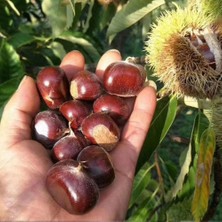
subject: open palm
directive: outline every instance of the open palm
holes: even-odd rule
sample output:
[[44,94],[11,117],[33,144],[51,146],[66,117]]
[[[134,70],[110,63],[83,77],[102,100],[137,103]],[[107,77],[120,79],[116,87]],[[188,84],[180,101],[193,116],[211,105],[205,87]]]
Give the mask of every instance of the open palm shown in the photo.
[[[151,87],[145,87],[137,97],[132,114],[124,128],[121,140],[117,147],[112,151],[111,155],[115,170],[116,176],[115,180],[109,187],[102,190],[100,198],[95,208],[85,215],[78,216],[69,214],[56,203],[49,194],[45,186],[45,179],[47,171],[52,165],[48,151],[39,143],[31,139],[31,126],[33,118],[39,110],[40,104],[40,100],[34,80],[29,77],[25,77],[19,87],[6,106],[2,117],[0,129],[0,220],[9,221],[21,220],[28,221],[57,221],[111,221],[124,220],[130,198],[135,168],[138,156],[149,128],[155,108],[156,101],[155,94],[155,90]],[[70,67],[77,70],[84,68],[84,60],[78,52],[72,52],[63,60],[61,66],[69,73]],[[111,50],[104,54],[98,64],[97,71],[101,76],[106,66],[112,62],[121,59],[120,53]],[[75,60],[75,67],[72,65]]]

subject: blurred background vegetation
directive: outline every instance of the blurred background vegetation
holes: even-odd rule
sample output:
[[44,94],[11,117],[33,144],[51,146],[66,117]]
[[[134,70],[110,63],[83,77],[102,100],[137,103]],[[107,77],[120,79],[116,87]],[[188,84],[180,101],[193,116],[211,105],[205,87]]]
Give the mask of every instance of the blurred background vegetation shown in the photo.
[[[85,55],[87,65],[95,64],[103,53],[110,48],[115,48],[119,50],[125,59],[130,56],[143,58],[145,56],[144,43],[147,38],[147,33],[151,31],[152,25],[163,11],[175,9],[176,5],[184,7],[186,0],[92,0],[0,0],[0,116],[4,105],[16,89],[23,76],[27,74],[35,78],[38,72],[44,66],[58,66],[65,54],[72,50],[79,50]],[[194,143],[198,144],[198,139],[208,124],[204,116],[196,109],[187,105],[173,96],[158,97],[158,104],[151,128],[143,147],[138,163],[133,192],[126,220],[133,221],[170,221],[193,220],[191,212],[191,202],[195,186],[196,152]],[[222,213],[217,209],[211,220],[222,220]],[[152,76],[152,71],[147,66],[148,77],[156,81]],[[161,84],[157,82],[158,90],[161,88]]]

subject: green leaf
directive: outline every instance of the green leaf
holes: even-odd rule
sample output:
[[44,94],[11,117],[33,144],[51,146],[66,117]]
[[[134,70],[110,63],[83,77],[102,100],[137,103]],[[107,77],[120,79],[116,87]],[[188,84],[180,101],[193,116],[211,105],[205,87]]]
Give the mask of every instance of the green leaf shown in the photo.
[[167,211],[167,222],[184,221],[189,221],[191,222],[193,218],[192,216],[191,209],[190,211],[191,207],[192,198],[191,197],[187,197],[181,201],[177,202],[172,204]]
[[31,43],[35,41],[35,38],[33,36],[26,33],[18,32],[20,33],[15,33],[9,40],[8,42],[16,49],[17,49],[23,46]]
[[192,137],[192,144],[195,148],[196,149],[192,152],[194,152],[198,153],[199,151],[201,139],[202,135],[204,132],[205,131],[209,128],[209,121],[207,117],[206,117],[200,110],[196,119],[196,122]]
[[[88,1],[84,0],[65,0],[67,1],[61,0],[43,0],[42,2],[42,6],[43,10],[47,17],[51,25],[53,36],[55,37],[59,35],[63,32],[67,30],[72,27],[73,23],[78,22],[79,22],[80,11],[81,13],[83,9],[88,3]],[[75,10],[78,9],[78,11]],[[77,18],[74,17],[77,16]],[[78,21],[75,20],[77,19]]]
[[[181,169],[180,173],[175,184],[169,192],[166,199],[169,201],[176,197],[179,191],[182,189],[185,178],[186,175],[188,174],[192,160],[192,151],[193,145],[192,147],[192,142],[190,142],[186,155],[186,157]],[[196,126],[196,121],[195,120],[192,132],[192,136]],[[200,118],[196,119],[197,120]]]
[[46,60],[50,67],[51,66],[55,66],[60,64],[61,60],[54,52],[53,49],[52,49],[49,47],[45,48],[42,48],[40,51],[41,54]]
[[[178,194],[178,198],[179,196],[178,200],[181,201],[185,198],[186,198],[193,195],[193,194],[195,187],[195,178],[196,170],[194,166],[191,166],[189,170],[189,172],[187,176],[186,177],[185,183],[183,185],[182,189]],[[195,158],[195,163],[196,161],[196,156]]]
[[63,32],[65,30],[66,26],[66,13],[67,13],[66,9],[66,5],[61,3],[61,0],[43,0],[42,5],[43,10],[47,17],[51,25],[53,35],[56,36]]
[[84,35],[85,34],[75,32],[75,33],[68,31],[67,31],[58,36],[58,39],[62,39],[63,40],[68,41],[74,44],[80,45],[87,54],[95,61],[99,59],[100,55],[94,43],[89,37],[90,36]]
[[203,132],[202,136],[201,136],[199,153],[197,167],[195,190],[194,196],[192,202],[192,213],[194,217],[195,221],[200,221],[203,217],[207,210],[208,206],[209,199],[210,193],[210,178],[213,161],[213,159],[216,143],[215,133],[213,129],[209,128]]
[[21,77],[24,73],[24,72],[19,56],[12,46],[5,41],[0,41],[0,83],[1,83],[15,77]]
[[179,175],[175,184],[171,190],[170,191],[170,195],[169,199],[171,200],[177,196],[178,192],[182,189],[185,177],[189,171],[190,167],[191,157],[191,145],[190,145],[188,150],[187,153],[186,159],[183,165]]
[[[83,32],[85,33],[88,29],[90,26],[90,21],[93,16],[94,1],[95,0],[91,0],[91,2],[90,2],[88,11],[86,21],[85,23]],[[92,24],[93,29],[94,28],[94,24]]]
[[130,221],[135,222],[147,221],[148,218],[152,211],[155,207],[155,204],[157,204],[157,200],[156,202],[155,198],[159,190],[159,186],[157,186],[155,190],[151,193],[147,193],[150,195],[146,197],[148,198],[144,198],[144,199],[139,205],[137,209],[127,220],[127,221],[132,222]]
[[151,14],[147,14],[142,20],[142,26],[143,24],[142,28],[142,32],[143,40],[145,41],[147,37],[147,32],[148,34],[151,30],[152,25],[151,27],[151,25],[153,21],[152,18],[153,17],[149,15]]
[[165,0],[153,0],[155,1],[149,0],[130,0],[123,8],[123,9],[116,13],[109,26],[107,32],[107,36],[111,36],[129,27],[137,22],[141,19],[146,15],[162,5],[165,4]]
[[[171,161],[164,158],[164,159],[159,156],[159,162],[160,160],[162,174],[163,174],[166,179],[167,177],[167,182],[165,183],[170,184],[174,184],[178,175],[178,166],[173,162],[171,162]],[[162,185],[164,185],[163,183]]]
[[141,191],[145,189],[147,185],[151,178],[150,177],[150,173],[151,169],[155,166],[154,164],[150,166],[147,165],[142,168],[137,174],[134,181],[133,190],[131,197],[130,204],[129,203],[129,208],[136,202],[141,193]]
[[173,123],[176,116],[177,108],[177,98],[174,96],[170,98],[169,97],[165,97],[161,99],[158,101],[156,109],[153,120],[151,124],[150,129],[147,136],[142,150],[139,157],[137,165],[137,170],[141,168],[145,162],[149,159],[155,150],[165,137],[172,124]]
[[67,28],[70,28],[72,24],[75,14],[75,5],[74,1],[70,0],[69,1],[70,7],[66,7],[67,11]]
[[101,30],[103,29],[110,24],[110,22],[114,16],[116,12],[116,8],[114,4],[109,4],[108,6],[103,8],[102,14],[100,18],[98,18],[98,15],[97,18],[98,19],[100,19],[100,26]]
[[73,13],[72,8],[73,5],[71,4],[70,6],[69,0],[67,4],[65,1],[59,0],[43,0],[42,5],[43,10],[47,17],[51,25],[53,35],[56,36],[57,36],[63,32],[63,31],[68,29],[71,25],[73,21],[73,18],[73,17],[75,17],[70,14]]
[[[209,122],[205,115],[200,111],[199,111],[196,116],[194,122],[192,131],[191,136],[191,143],[189,147],[190,150],[187,153],[187,156],[184,163],[186,165],[182,167],[179,177],[178,175],[178,182],[176,183],[174,188],[172,188],[171,192],[173,191],[174,192],[173,196],[174,196],[178,195],[179,199],[187,198],[188,196],[193,195],[193,194],[195,187],[195,175],[197,166],[197,155],[200,145],[200,140],[201,136],[205,130],[209,128]],[[190,152],[191,150],[191,160],[188,173],[186,175],[186,167],[188,166],[190,159]]]
[[17,78],[13,78],[1,84],[0,85],[0,96],[1,94],[0,101],[0,106],[4,105],[5,101],[9,100],[8,99],[14,92],[17,88],[19,83],[19,79]]
[[[76,19],[79,20],[79,16],[84,7],[87,5],[88,1],[86,0],[67,0],[66,5],[66,12],[67,10],[66,17],[67,17],[66,20],[67,21],[66,24],[66,29],[67,29],[71,28]],[[95,0],[91,0],[91,2],[89,3],[91,3]]]
[[62,44],[58,42],[54,41],[48,46],[59,59],[60,57],[60,60],[62,60],[66,54],[66,52]]
[[[10,0],[11,4],[10,8],[14,11],[16,10],[20,12],[19,14],[21,15],[22,13],[23,12],[29,8],[30,6],[30,5],[27,0]],[[14,6],[14,10],[13,8]]]
[[20,13],[12,1],[8,0],[6,0],[6,1],[13,11],[19,16],[20,16]]
[[12,27],[14,22],[12,18],[12,16],[13,12],[11,11],[9,6],[6,1],[0,1],[0,12],[1,10],[0,17],[0,28],[2,32],[3,30],[3,34],[7,36],[7,33],[11,31],[15,27]]
[[17,78],[13,78],[1,84],[0,85],[0,96],[1,94],[0,101],[0,119],[3,111],[4,105],[5,105],[7,101],[15,91],[17,88],[19,84],[20,78],[16,77]]

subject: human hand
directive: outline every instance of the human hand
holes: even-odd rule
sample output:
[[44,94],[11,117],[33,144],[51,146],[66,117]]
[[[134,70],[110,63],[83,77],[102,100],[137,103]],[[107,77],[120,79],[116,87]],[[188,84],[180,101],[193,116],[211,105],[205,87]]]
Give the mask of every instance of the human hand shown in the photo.
[[[40,100],[36,85],[33,79],[29,77],[25,77],[17,90],[6,105],[2,117],[0,125],[0,220],[3,221],[102,221],[117,221],[124,220],[128,207],[133,181],[135,169],[138,157],[149,128],[154,112],[156,103],[155,90],[151,87],[145,87],[139,94],[136,99],[133,111],[123,130],[121,139],[116,148],[110,153],[114,167],[116,176],[112,184],[108,187],[101,191],[100,199],[95,207],[89,212],[81,216],[71,215],[59,206],[52,198],[46,189],[45,182],[46,173],[53,164],[50,158],[48,151],[39,143],[33,140],[31,136],[31,124],[34,117],[39,110],[40,106]],[[60,66],[65,69],[69,78],[71,68],[77,71],[84,68],[84,59],[81,53],[74,51],[65,56]],[[111,63],[122,59],[118,51],[114,50],[110,50],[103,55],[98,63],[97,70],[98,75],[102,75],[105,68]],[[75,60],[75,66],[72,65]]]

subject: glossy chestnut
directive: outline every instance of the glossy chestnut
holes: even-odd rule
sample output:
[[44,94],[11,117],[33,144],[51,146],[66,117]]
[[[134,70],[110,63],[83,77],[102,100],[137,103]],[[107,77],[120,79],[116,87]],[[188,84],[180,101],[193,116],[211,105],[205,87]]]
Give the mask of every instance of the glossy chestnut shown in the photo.
[[84,101],[75,100],[71,100],[66,102],[61,105],[59,110],[66,119],[70,122],[70,126],[74,129],[78,129],[82,122],[84,118],[86,118],[91,112],[89,105],[83,102]]
[[99,188],[103,188],[111,184],[115,178],[115,174],[112,162],[111,163],[111,158],[109,154],[106,150],[99,146],[95,145],[91,145],[86,147],[78,154],[77,161],[79,161],[83,167],[85,171],[90,177],[94,179],[97,184]]
[[129,116],[131,111],[125,99],[114,95],[104,94],[97,98],[93,104],[93,110],[95,113],[102,112],[109,114],[115,121],[116,123],[121,125],[122,124],[127,120]]
[[36,115],[34,120],[33,125],[34,138],[48,149],[51,149],[55,143],[67,133],[69,132],[67,121],[58,112],[51,110],[46,110],[40,112]]
[[55,143],[52,150],[52,157],[55,162],[62,160],[69,159],[76,159],[76,158],[79,153],[83,148],[83,146],[82,144],[76,136],[72,135],[67,135],[62,138]]
[[53,199],[63,208],[71,214],[83,214],[91,210],[96,204],[99,198],[99,189],[97,185],[94,180],[87,175],[83,170],[81,166],[77,161],[73,160],[62,160],[53,165],[49,170],[47,174],[46,181],[46,186]]
[[101,95],[103,91],[101,83],[98,77],[93,73],[86,70],[85,70],[77,73],[77,74],[72,80],[70,86],[70,93],[73,98],[74,99],[78,99],[91,101],[96,99],[97,98]]
[[69,98],[70,94],[69,93],[69,83],[64,71],[61,68],[57,67],[48,67],[44,68],[38,73],[37,78],[37,86],[41,95],[47,106],[51,109],[56,109]]
[[86,138],[92,142],[92,144],[97,144],[101,146],[107,150],[107,151],[111,151],[117,144],[120,138],[120,132],[119,128],[112,118],[107,114],[103,113],[92,113],[82,121],[81,128],[82,132],[86,137]]
[[146,77],[146,72],[144,68],[142,66],[123,61],[119,61],[121,62],[115,62],[109,65],[106,69],[103,76],[103,82],[105,90],[110,94],[119,96],[123,97],[127,97],[136,96],[141,90],[144,85]]

